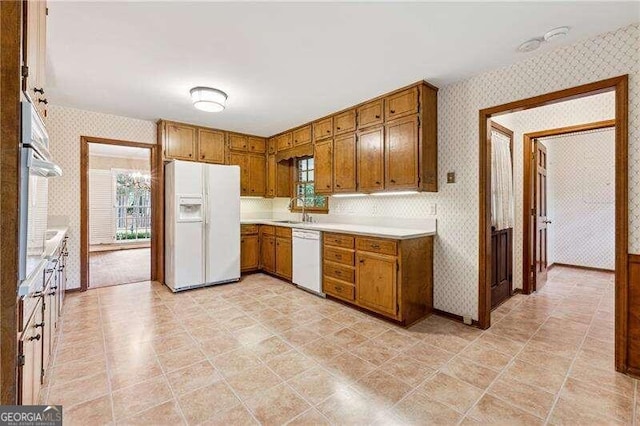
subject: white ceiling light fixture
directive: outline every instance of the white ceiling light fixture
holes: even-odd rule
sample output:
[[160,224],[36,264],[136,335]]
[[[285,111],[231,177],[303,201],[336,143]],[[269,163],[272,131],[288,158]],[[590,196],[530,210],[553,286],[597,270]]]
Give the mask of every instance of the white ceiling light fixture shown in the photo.
[[535,38],[527,41],[526,41],[519,46],[517,50],[524,53],[533,51],[539,48],[542,42],[540,39]]
[[544,37],[544,41],[549,42],[558,40],[567,36],[569,32],[570,28],[566,26],[562,26],[562,27],[555,28],[551,30],[544,34],[543,39]]
[[207,112],[219,112],[225,109],[226,101],[228,97],[226,93],[220,90],[212,88],[199,86],[200,87],[195,87],[190,90],[191,99],[195,108]]

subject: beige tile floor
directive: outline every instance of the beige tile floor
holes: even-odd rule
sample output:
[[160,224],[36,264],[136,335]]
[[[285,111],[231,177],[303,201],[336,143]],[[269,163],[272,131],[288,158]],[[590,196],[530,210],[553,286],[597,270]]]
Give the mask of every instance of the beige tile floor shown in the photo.
[[613,300],[612,275],[559,268],[551,270],[547,286],[536,295],[513,297],[493,313],[494,327],[484,332],[435,315],[407,330],[391,325],[339,304],[312,296],[270,276],[257,274],[246,277],[241,283],[173,294],[157,283],[141,283],[99,289],[67,297],[61,334],[53,368],[42,396],[49,403],[63,404],[66,424],[271,424],[518,424],[639,424],[640,408],[638,382],[613,371]]
[[93,288],[146,281],[150,280],[150,247],[122,250],[102,251],[90,252],[90,287]]

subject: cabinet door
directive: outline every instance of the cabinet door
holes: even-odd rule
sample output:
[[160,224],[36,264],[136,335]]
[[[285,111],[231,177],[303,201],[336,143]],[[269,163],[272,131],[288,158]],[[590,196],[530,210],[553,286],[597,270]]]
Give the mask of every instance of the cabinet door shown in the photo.
[[43,0],[30,0],[25,2],[26,10],[26,16],[24,22],[26,38],[23,51],[23,59],[24,63],[28,68],[28,75],[24,80],[23,88],[28,93],[41,116],[46,118],[46,109],[48,101],[45,89],[46,49],[47,2]]
[[314,147],[314,156],[315,174],[314,178],[315,186],[315,193],[320,194],[328,194],[332,193],[333,185],[333,157],[332,150],[333,141],[330,139],[322,142],[317,142]]
[[357,190],[356,181],[356,138],[354,133],[341,136],[334,138],[333,169],[333,193],[346,192],[354,192]]
[[312,142],[312,136],[311,125],[307,125],[293,131],[293,142],[294,146],[304,145]]
[[292,133],[288,132],[277,137],[277,151],[282,151],[290,148],[293,147],[292,138]]
[[236,165],[240,167],[240,186],[242,196],[250,195],[250,174],[249,159],[247,155],[242,153],[233,153],[233,152],[229,154],[229,165]]
[[276,240],[276,260],[275,273],[282,277],[290,280],[292,277],[292,243],[291,239],[278,237]]
[[384,119],[383,116],[383,99],[373,101],[369,102],[357,108],[358,122],[358,127],[361,129],[366,127],[375,126],[382,124]]
[[385,119],[388,121],[411,114],[417,113],[418,109],[418,87],[414,87],[385,98]]
[[266,139],[252,136],[247,137],[248,146],[248,150],[251,152],[260,153],[265,153],[266,149],[266,143],[267,143]]
[[166,126],[166,137],[165,156],[170,159],[189,160],[194,160],[194,157],[196,149],[196,129],[193,127],[169,123]]
[[357,303],[363,306],[395,317],[397,313],[397,257],[383,255],[357,252],[356,261],[356,297]]
[[355,131],[356,129],[356,112],[355,108],[350,110],[346,111],[339,114],[334,117],[334,135],[337,135]]
[[276,269],[276,243],[274,235],[268,235],[262,234],[260,246],[260,263],[262,269],[268,272],[274,273]]
[[276,184],[277,174],[277,168],[275,155],[268,155],[267,162],[267,174],[266,178],[267,180],[266,197],[272,198],[276,196],[276,190],[277,182]]
[[241,237],[241,270],[244,271],[257,269],[259,265],[259,253],[260,255],[259,239],[258,235],[246,235]]
[[329,117],[324,119],[323,119],[313,123],[313,130],[314,140],[319,140],[329,138],[333,136],[333,117]]
[[293,171],[292,160],[288,160],[286,161],[281,161],[276,164],[277,175],[276,180],[276,197],[291,197],[292,191],[292,173]]
[[264,196],[266,189],[266,159],[264,155],[249,155],[249,169],[250,171],[249,192],[251,196]]
[[224,164],[225,154],[225,133],[221,131],[198,129],[198,157],[200,161],[218,164]]
[[242,151],[246,151],[248,144],[248,140],[247,136],[238,134],[229,133],[228,137],[229,143],[229,149],[233,150]]
[[42,358],[43,351],[42,344],[42,327],[41,325],[43,321],[42,302],[39,302],[35,308],[33,316],[27,325],[19,340],[19,351],[23,358],[23,364],[18,369],[20,392],[18,403],[22,405],[32,405],[38,403],[38,396],[41,388]]
[[384,131],[383,127],[379,127],[361,132],[358,135],[357,162],[358,191],[368,192],[381,191],[384,187]]
[[416,116],[410,116],[385,125],[385,189],[417,189],[418,185],[418,122]]

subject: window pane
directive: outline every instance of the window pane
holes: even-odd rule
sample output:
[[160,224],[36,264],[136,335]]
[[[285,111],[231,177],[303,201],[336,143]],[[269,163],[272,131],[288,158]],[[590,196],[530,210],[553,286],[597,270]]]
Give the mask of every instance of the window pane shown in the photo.
[[314,171],[312,170],[307,172],[308,176],[308,181],[314,181]]
[[311,157],[307,160],[308,162],[307,168],[310,169],[314,169],[314,159],[315,158]]

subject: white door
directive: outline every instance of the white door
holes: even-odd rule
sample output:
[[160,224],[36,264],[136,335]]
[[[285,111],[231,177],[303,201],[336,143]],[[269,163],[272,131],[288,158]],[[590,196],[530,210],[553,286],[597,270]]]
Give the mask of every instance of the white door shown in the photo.
[[89,237],[89,241],[90,245],[103,244],[112,244],[115,240],[115,213],[114,209],[115,201],[115,181],[111,170],[96,170],[89,171],[89,224],[90,228]]
[[240,279],[240,168],[236,166],[206,165],[205,170],[205,179],[207,191],[205,197],[206,210],[205,229],[206,283],[226,282]]

